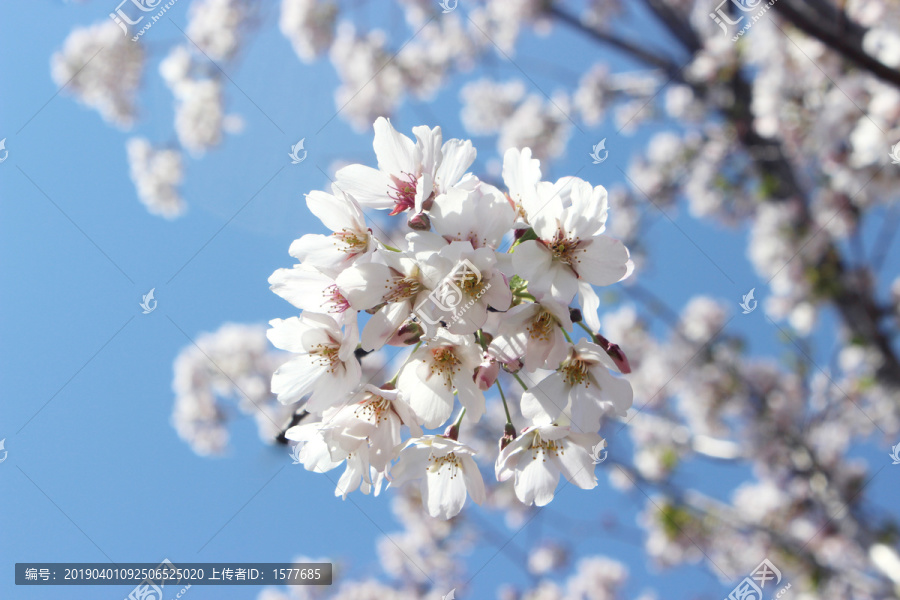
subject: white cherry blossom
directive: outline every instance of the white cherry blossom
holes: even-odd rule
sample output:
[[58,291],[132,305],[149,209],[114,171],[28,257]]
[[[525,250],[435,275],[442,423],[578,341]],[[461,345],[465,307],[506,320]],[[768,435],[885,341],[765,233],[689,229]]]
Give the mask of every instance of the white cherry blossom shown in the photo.
[[272,390],[281,402],[287,404],[297,402],[309,393],[306,409],[313,413],[320,413],[329,407],[342,403],[361,381],[361,366],[355,355],[357,336],[355,325],[349,326],[342,332],[340,325],[334,318],[328,315],[305,312],[298,317],[270,320],[271,328],[267,333],[269,339],[276,347],[293,353],[297,356],[277,369],[272,377]]
[[627,277],[633,268],[627,248],[619,241],[603,235],[607,214],[607,192],[602,186],[593,187],[587,182],[573,177],[560,179],[555,185],[544,181],[537,185],[534,197],[523,196],[523,202],[530,222],[539,240],[528,240],[517,246],[513,254],[513,266],[529,283],[529,288],[539,295],[548,294],[562,303],[569,303],[578,291],[579,282],[603,286],[618,282]]
[[522,412],[525,417],[533,420],[535,424],[551,424],[562,417],[570,422],[577,431],[599,431],[602,416],[607,412],[623,417],[632,404],[633,396],[631,385],[624,379],[615,377],[609,372],[616,369],[615,363],[600,346],[583,339],[577,342],[557,370],[543,379],[535,386],[524,392],[522,396]]
[[374,147],[378,162],[378,169],[359,165],[352,165],[342,168],[336,173],[337,185],[343,190],[354,197],[362,206],[377,209],[390,209],[392,216],[411,209],[420,213],[426,201],[431,199],[433,194],[444,193],[460,180],[475,158],[475,151],[471,142],[452,139],[442,144],[442,135],[440,127],[430,128],[423,126],[414,128],[415,142],[395,130],[388,119],[381,117],[375,121]]
[[289,251],[292,256],[305,263],[336,275],[345,267],[358,261],[368,259],[376,247],[375,240],[366,224],[364,215],[358,203],[350,196],[344,193],[337,185],[332,185],[332,194],[320,191],[311,191],[305,199],[309,209],[333,233],[329,235],[307,234],[292,243]]
[[399,373],[398,388],[403,390],[411,408],[422,420],[426,428],[437,428],[449,419],[457,396],[465,409],[468,422],[476,423],[485,412],[485,401],[483,393],[472,378],[481,361],[481,353],[475,342],[467,337],[452,334],[441,328],[434,339],[428,341],[412,354]]
[[411,439],[399,453],[398,461],[391,473],[391,486],[400,486],[410,481],[419,480],[424,505],[431,516],[436,518],[447,519],[454,517],[462,510],[467,494],[477,505],[485,501],[485,491],[483,479],[474,458],[474,450],[464,444],[446,437],[430,435]]
[[521,358],[526,371],[534,371],[538,369],[555,369],[567,356],[570,347],[562,330],[571,331],[572,325],[568,307],[548,297],[537,302],[523,303],[511,308],[500,323],[498,332],[488,351],[505,362]]
[[561,473],[572,483],[583,489],[591,489],[598,485],[590,449],[603,440],[597,433],[576,433],[565,427],[549,425],[527,427],[523,432],[500,452],[495,465],[497,481],[506,481],[514,477],[514,486],[517,498],[526,505],[546,506],[553,498]]

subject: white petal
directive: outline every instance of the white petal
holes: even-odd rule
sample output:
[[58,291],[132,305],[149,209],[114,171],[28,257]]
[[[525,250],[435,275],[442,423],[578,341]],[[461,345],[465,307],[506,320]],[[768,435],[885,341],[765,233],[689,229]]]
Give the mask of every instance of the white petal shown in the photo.
[[530,196],[534,196],[534,188],[541,179],[540,161],[532,158],[530,147],[519,150],[515,148],[509,148],[504,155],[502,177],[511,197],[515,203],[524,206],[523,200],[526,194]]
[[458,392],[458,397],[462,406],[466,408],[466,419],[473,423],[477,423],[485,412],[485,399],[483,393],[477,386],[468,374],[464,372],[457,377],[456,385]]
[[521,434],[500,452],[495,463],[495,476],[499,482],[507,481],[514,474],[520,459],[523,457],[534,438],[534,434],[527,431]]
[[433,174],[437,169],[441,163],[442,159],[441,149],[442,143],[442,132],[439,126],[432,129],[426,126],[418,126],[413,128],[413,133],[416,138],[416,146],[424,174],[425,173]]
[[530,388],[521,395],[521,408],[522,414],[536,424],[548,424],[556,420],[564,410],[568,401],[569,387],[559,373],[555,372],[545,378],[537,385]]
[[592,331],[597,332],[600,330],[601,326],[598,314],[600,302],[599,297],[591,285],[584,281],[578,283],[578,294],[583,318],[585,323]]
[[463,466],[463,474],[467,491],[469,495],[476,504],[482,504],[486,498],[484,482],[480,471],[475,461],[471,456],[464,454],[456,454]]
[[378,263],[357,263],[340,273],[335,280],[337,285],[354,310],[367,310],[376,306],[382,302],[385,294],[391,290],[395,278],[390,268]]
[[524,464],[524,468],[516,472],[515,491],[520,501],[527,505],[545,506],[552,500],[559,480],[559,471],[555,464],[549,460],[545,461],[544,452],[535,452],[533,461],[527,452],[519,461]]
[[554,459],[563,474],[570,482],[583,489],[591,489],[597,486],[598,482],[595,473],[595,465],[587,449],[603,439],[597,434],[583,434],[571,433],[568,437],[561,442],[563,449]]
[[411,314],[407,302],[398,302],[388,304],[380,309],[370,317],[363,330],[361,342],[363,349],[369,351],[380,349]]
[[476,151],[471,142],[467,140],[452,139],[444,143],[442,150],[443,157],[440,165],[436,173],[434,184],[436,189],[442,193],[448,191],[450,187],[457,183],[476,158]]
[[533,239],[517,245],[512,254],[512,262],[515,272],[528,281],[528,289],[538,294],[549,294],[551,289],[552,277],[551,267],[553,260],[551,253],[542,245]]
[[614,377],[604,366],[598,365],[590,369],[591,373],[600,386],[600,398],[602,402],[611,404],[614,412],[617,416],[623,417],[627,414],[627,410],[633,405],[633,390],[629,381],[621,377]]
[[330,295],[325,293],[329,286],[334,285],[334,280],[314,268],[300,268],[286,268],[278,269],[268,280],[271,290],[298,308],[316,312],[328,311],[332,308],[327,301]]
[[423,501],[430,515],[435,518],[448,519],[455,516],[461,511],[466,499],[466,482],[462,474],[456,466],[446,465],[437,470],[431,469],[427,471],[426,479],[423,483]]
[[279,401],[285,404],[295,403],[307,394],[311,392],[318,378],[320,378],[324,369],[310,356],[305,354],[298,356],[280,366],[274,373],[272,377],[272,392],[277,395]]
[[580,277],[585,281],[592,284],[603,286],[612,284],[622,280],[630,274],[632,267],[627,248],[619,241],[604,235],[600,235],[593,238],[589,244],[578,247],[574,254],[573,263]]
[[316,190],[309,193],[306,197],[306,202],[309,209],[329,229],[334,232],[339,232],[345,229],[352,231],[362,229],[364,225],[362,214],[358,207],[349,199],[342,194],[334,195],[321,191]]
[[313,327],[313,322],[306,320],[301,320],[300,317],[293,317],[286,319],[274,319],[269,322],[271,327],[267,332],[267,336],[271,343],[277,348],[291,352],[305,352],[306,350],[301,341],[304,334]]
[[428,460],[431,453],[429,448],[425,447],[419,447],[410,443],[414,440],[410,440],[407,445],[400,453],[398,461],[391,471],[391,487],[398,487],[410,481],[424,477],[428,464]]
[[361,206],[376,209],[389,209],[394,207],[396,201],[388,195],[394,183],[389,174],[363,165],[353,164],[338,170],[335,175],[336,183],[342,191],[354,197]]
[[[420,155],[417,151],[416,146],[411,139],[395,130],[388,119],[380,117],[374,122],[374,140],[373,145],[378,161],[378,166],[381,171],[399,177],[405,172],[418,177],[417,167],[420,161]],[[362,199],[351,193],[362,204]]]

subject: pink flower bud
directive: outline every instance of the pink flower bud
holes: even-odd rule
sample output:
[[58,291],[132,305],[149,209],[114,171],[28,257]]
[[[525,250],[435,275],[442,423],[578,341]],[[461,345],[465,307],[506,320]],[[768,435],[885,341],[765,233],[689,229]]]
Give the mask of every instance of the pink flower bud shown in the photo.
[[512,424],[508,423],[505,426],[503,435],[499,441],[499,446],[501,451],[513,441],[516,439],[517,435],[515,428]]
[[411,229],[421,231],[428,231],[431,229],[431,225],[429,217],[423,211],[410,217],[407,223]]
[[424,332],[420,324],[414,321],[407,321],[387,340],[386,344],[393,346],[401,346],[414,344],[419,342]]
[[631,368],[627,357],[620,347],[616,344],[611,342],[601,335],[599,334],[594,334],[594,337],[599,345],[603,348],[619,369],[621,373],[626,374],[631,373]]
[[499,363],[486,356],[484,360],[476,369],[474,379],[480,390],[485,391],[489,389],[496,381],[499,374],[500,367]]

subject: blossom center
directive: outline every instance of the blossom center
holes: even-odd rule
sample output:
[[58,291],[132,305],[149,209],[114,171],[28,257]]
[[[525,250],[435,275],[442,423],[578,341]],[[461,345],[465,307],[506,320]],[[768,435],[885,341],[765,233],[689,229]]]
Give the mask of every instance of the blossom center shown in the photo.
[[535,433],[531,444],[530,449],[532,452],[532,460],[536,460],[540,454],[543,462],[546,462],[548,454],[555,456],[558,456],[564,453],[564,447],[555,440],[543,440],[539,433]]
[[399,302],[415,296],[420,290],[422,286],[419,280],[413,277],[404,277],[394,281],[394,286],[384,297],[385,302]]
[[349,301],[345,298],[336,285],[332,284],[325,289],[325,302],[323,305],[329,313],[342,313],[349,309],[350,305]]
[[376,424],[387,419],[389,415],[391,404],[390,400],[380,396],[372,395],[369,398],[359,403],[354,412],[357,417],[363,420]]
[[339,355],[340,345],[332,344],[318,344],[312,348],[310,354],[314,356],[317,363],[326,368],[327,372],[334,373],[341,362]]
[[414,207],[417,188],[417,177],[411,173],[403,172],[402,175],[406,178],[393,176],[394,185],[389,187],[388,196],[394,200],[395,206],[389,216],[393,216],[410,209]]
[[548,245],[548,247],[555,259],[563,263],[571,266],[575,263],[581,262],[576,256],[576,252],[581,242],[578,238],[569,238],[560,230]]
[[439,473],[443,467],[447,466],[450,470],[450,478],[452,479],[456,477],[462,466],[460,460],[455,453],[451,452],[447,454],[439,457],[432,455],[428,459],[430,463],[427,468],[430,472]]
[[431,350],[432,358],[430,369],[432,375],[437,374],[443,377],[448,388],[451,387],[453,375],[458,371],[461,363],[451,348],[447,347],[436,348]]
[[577,358],[573,358],[568,360],[560,366],[559,371],[566,383],[571,386],[583,384],[590,386],[589,372],[588,369],[589,365],[583,360]]
[[368,235],[357,231],[353,231],[343,228],[342,231],[333,233],[332,236],[345,246],[339,249],[348,254],[356,255],[366,250],[368,243]]
[[527,328],[530,338],[534,340],[549,341],[551,333],[555,326],[555,319],[552,314],[548,311],[541,309],[536,317],[530,323]]

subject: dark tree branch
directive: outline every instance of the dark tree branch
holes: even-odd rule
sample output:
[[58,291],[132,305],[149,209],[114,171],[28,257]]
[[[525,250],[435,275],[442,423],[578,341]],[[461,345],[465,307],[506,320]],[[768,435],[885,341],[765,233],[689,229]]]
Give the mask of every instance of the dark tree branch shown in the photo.
[[867,53],[862,46],[862,39],[866,32],[866,29],[851,21],[843,10],[833,7],[831,11],[824,13],[805,10],[789,0],[781,0],[774,5],[775,10],[799,29],[822,42],[832,50],[882,80],[900,88],[900,72],[887,66]]

